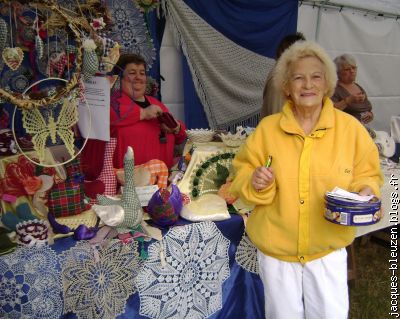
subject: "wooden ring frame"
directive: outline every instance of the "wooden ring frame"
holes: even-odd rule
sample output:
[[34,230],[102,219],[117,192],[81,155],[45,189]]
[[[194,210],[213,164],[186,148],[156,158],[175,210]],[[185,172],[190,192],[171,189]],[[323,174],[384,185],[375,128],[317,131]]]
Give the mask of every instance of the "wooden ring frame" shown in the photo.
[[[22,149],[19,144],[15,132],[15,118],[17,107],[14,108],[14,110],[12,120],[12,132],[14,140],[19,152],[24,156],[31,162],[36,165],[46,167],[58,167],[68,163],[75,159],[83,150],[89,138],[92,125],[92,115],[91,108],[86,98],[85,99],[85,103],[87,108],[89,112],[89,132],[82,146],[78,152],[73,156],[69,159],[61,163],[53,164],[46,164],[39,162],[34,161],[34,160],[27,155]],[[62,81],[67,82],[67,80],[60,78],[47,78],[38,81],[32,84],[25,90],[23,94],[24,94],[30,89],[34,86],[44,81],[49,80],[58,80]]]

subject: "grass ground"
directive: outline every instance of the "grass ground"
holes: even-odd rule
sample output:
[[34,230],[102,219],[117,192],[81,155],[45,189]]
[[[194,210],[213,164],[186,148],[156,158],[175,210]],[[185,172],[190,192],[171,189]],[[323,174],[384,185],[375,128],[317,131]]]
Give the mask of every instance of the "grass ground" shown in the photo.
[[355,281],[350,282],[350,312],[349,319],[380,319],[393,318],[389,315],[390,309],[390,279],[391,273],[389,269],[389,263],[390,247],[388,243],[371,236],[366,243],[362,243],[361,239],[357,238],[355,242],[355,253],[357,277]]

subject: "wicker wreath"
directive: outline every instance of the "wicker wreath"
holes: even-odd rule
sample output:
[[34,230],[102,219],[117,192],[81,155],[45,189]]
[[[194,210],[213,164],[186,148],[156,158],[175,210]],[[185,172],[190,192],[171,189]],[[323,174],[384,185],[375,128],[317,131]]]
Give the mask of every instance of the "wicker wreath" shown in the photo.
[[38,107],[50,105],[56,103],[78,85],[80,77],[83,55],[81,35],[78,27],[76,24],[77,20],[60,9],[58,5],[54,3],[54,1],[45,0],[43,1],[32,1],[28,4],[43,8],[48,9],[56,13],[71,30],[75,36],[75,41],[77,45],[76,62],[76,66],[75,71],[64,88],[57,90],[56,94],[48,97],[35,98],[18,93],[7,91],[0,87],[0,98],[4,98],[18,107],[25,109],[30,109],[34,107]]

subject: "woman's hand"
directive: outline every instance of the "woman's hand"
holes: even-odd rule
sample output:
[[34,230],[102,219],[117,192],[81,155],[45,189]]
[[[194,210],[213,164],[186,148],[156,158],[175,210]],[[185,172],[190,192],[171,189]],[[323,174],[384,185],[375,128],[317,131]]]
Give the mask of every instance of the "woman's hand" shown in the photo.
[[145,108],[141,108],[140,119],[143,120],[148,120],[152,119],[157,118],[158,115],[162,113],[162,111],[161,107],[157,105],[151,104],[151,105]]
[[368,111],[361,113],[361,122],[365,124],[366,124],[372,121],[374,117],[373,113],[369,111]]
[[252,176],[252,185],[255,190],[260,191],[270,186],[274,181],[275,178],[272,167],[267,168],[263,166],[259,166],[261,167],[257,167]]
[[365,94],[364,94],[361,92],[358,93],[353,95],[350,95],[347,97],[345,99],[347,105],[350,105],[354,103],[362,103],[365,99]]
[[162,123],[160,125],[162,131],[167,132],[165,133],[169,133],[176,134],[180,132],[180,125],[178,122],[177,125],[174,129],[173,127],[173,129],[168,127],[166,124]]
[[361,196],[365,196],[374,195],[372,188],[371,188],[367,186],[360,190],[358,194]]

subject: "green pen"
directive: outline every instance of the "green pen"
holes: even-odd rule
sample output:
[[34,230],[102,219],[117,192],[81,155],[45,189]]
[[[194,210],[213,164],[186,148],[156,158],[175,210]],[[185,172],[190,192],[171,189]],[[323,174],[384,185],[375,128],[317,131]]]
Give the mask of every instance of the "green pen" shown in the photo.
[[266,168],[269,168],[271,166],[272,162],[272,157],[273,156],[269,155],[267,161],[265,165]]

